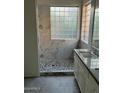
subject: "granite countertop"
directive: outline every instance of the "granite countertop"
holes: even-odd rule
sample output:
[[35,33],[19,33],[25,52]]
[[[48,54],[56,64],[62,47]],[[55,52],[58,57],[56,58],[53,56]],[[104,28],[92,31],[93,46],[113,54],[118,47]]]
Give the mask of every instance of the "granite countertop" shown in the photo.
[[91,52],[90,53],[88,49],[74,49],[74,50],[78,56],[81,60],[81,61],[86,67],[94,78],[95,78],[95,79],[99,84],[99,57],[94,54]]

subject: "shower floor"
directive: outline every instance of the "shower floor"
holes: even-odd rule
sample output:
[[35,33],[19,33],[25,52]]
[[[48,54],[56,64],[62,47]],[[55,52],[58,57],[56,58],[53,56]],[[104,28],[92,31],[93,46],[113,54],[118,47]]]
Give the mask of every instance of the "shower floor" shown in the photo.
[[45,61],[47,62],[44,61],[40,63],[40,71],[43,72],[73,72],[74,70],[74,65],[73,60],[59,60],[61,61],[57,61],[53,62],[55,61],[49,62]]

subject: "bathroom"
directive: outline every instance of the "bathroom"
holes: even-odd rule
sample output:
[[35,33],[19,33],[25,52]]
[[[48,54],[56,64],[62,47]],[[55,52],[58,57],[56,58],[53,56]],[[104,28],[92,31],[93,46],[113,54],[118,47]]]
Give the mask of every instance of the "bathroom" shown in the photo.
[[[65,1],[61,0],[38,0],[37,3],[38,12],[37,17],[38,23],[38,50],[40,65],[41,69],[40,67],[41,72],[44,72],[46,69],[46,72],[50,72],[50,68],[51,69],[52,73],[56,71],[52,71],[56,69],[58,71],[60,68],[60,71],[58,72],[64,71],[68,72],[66,70],[73,71],[73,67],[74,53],[74,49],[86,48],[90,49],[93,48],[92,50],[98,53],[98,47],[99,43],[98,38],[98,18],[97,19],[96,18],[97,22],[95,22],[95,27],[93,31],[86,31],[85,30],[83,34],[83,22],[83,15],[81,17],[81,13],[83,14],[81,8],[83,9],[82,4],[83,4],[83,0],[81,3],[81,0],[67,0],[69,1],[65,3]],[[66,21],[70,23],[70,27],[71,25],[70,29],[69,26],[67,29],[71,30],[71,28],[76,32],[76,37],[72,38],[69,37],[65,38],[66,37],[62,38],[61,37],[54,39],[51,34],[52,33],[51,29],[52,29],[53,24],[52,24],[54,20],[51,21],[51,17],[52,17],[50,9],[52,7],[56,8],[54,7],[56,6],[60,6],[59,8],[66,6],[67,10],[70,7],[77,7],[78,11],[77,12],[77,16],[74,17],[77,17],[76,30],[75,28],[72,28],[71,24],[74,20],[75,19],[71,19],[70,22],[68,21]],[[62,11],[57,11],[57,13],[60,13]],[[60,19],[62,18],[61,15],[57,17],[61,18]],[[94,38],[92,32],[95,31],[94,34]],[[59,22],[61,22],[61,20],[56,21]],[[60,36],[61,33],[57,35]],[[83,36],[84,33],[85,33],[85,36]],[[69,18],[65,19],[68,20]],[[88,29],[89,28],[84,28],[86,29]],[[71,36],[70,32],[68,31]],[[87,0],[86,4],[88,2]],[[90,19],[93,20],[93,19],[94,18]],[[93,27],[92,25],[91,29]],[[67,30],[65,29],[64,29],[65,31]],[[90,42],[94,41],[93,42],[93,43]],[[88,20],[87,18],[86,21]],[[90,22],[89,20],[89,22],[88,25]],[[58,29],[60,28],[55,28]],[[91,43],[92,45],[89,44]],[[81,20],[82,22],[80,22]],[[59,27],[58,25],[57,27]],[[66,33],[65,35],[67,35]],[[91,39],[90,37],[91,35]],[[93,7],[93,4],[92,5]],[[67,15],[67,12],[66,13]]]
[[[31,0],[34,6],[32,7],[34,13],[35,11],[35,15],[32,14],[32,11],[28,11],[27,15],[25,16],[30,16],[31,18],[27,19],[26,21],[28,26],[25,27],[30,27],[30,30],[32,31],[32,35],[30,31],[25,32],[25,62],[25,76],[25,93],[29,92],[29,88],[30,86],[30,91],[37,91],[38,93],[42,92],[43,93],[99,93],[99,0]],[[48,87],[47,83],[50,84],[52,82],[56,82],[63,87],[66,83],[67,82],[63,83],[63,82],[67,80],[69,82],[66,84],[72,83],[69,88],[71,89],[69,91],[68,89],[63,92],[58,90],[55,91],[54,88],[58,88],[53,83],[53,90],[50,86],[50,88],[49,92],[45,92]],[[42,80],[40,81],[44,80],[44,85],[45,83],[46,87],[38,86],[39,84],[43,83],[38,80]],[[29,2],[25,0],[25,5],[30,4]],[[32,18],[34,24],[29,21]],[[36,79],[34,78],[33,79],[30,77],[37,77]],[[59,89],[62,90],[66,87]],[[62,82],[59,82],[59,78]],[[36,31],[32,30],[31,29],[36,29],[34,30]],[[30,40],[29,37],[29,33],[30,35]],[[49,80],[45,80],[45,79],[45,78]],[[54,81],[58,79],[58,81]],[[37,89],[35,89],[36,87],[37,85]],[[31,47],[32,45],[32,48],[28,48]],[[28,69],[31,68],[33,69]],[[89,80],[86,79],[88,78]],[[90,83],[88,82],[91,81]]]

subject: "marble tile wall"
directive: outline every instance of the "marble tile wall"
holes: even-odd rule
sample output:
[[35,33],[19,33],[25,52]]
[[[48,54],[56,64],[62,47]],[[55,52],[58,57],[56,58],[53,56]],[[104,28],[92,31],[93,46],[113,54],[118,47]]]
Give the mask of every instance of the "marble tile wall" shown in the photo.
[[[62,0],[60,0],[56,2],[56,0],[38,0],[38,21],[39,19],[38,26],[38,44],[39,48],[38,49],[40,61],[42,63],[43,61],[43,63],[47,61],[47,62],[51,63],[52,62],[59,62],[59,60],[64,60],[62,59],[66,60],[73,59],[73,49],[77,48],[78,42],[78,40],[51,40],[50,25],[50,8],[51,4],[61,5],[65,5],[64,1],[65,3],[67,0],[66,1]],[[67,4],[70,5],[78,5],[80,4],[80,0],[69,0]],[[50,2],[51,1],[53,2]]]

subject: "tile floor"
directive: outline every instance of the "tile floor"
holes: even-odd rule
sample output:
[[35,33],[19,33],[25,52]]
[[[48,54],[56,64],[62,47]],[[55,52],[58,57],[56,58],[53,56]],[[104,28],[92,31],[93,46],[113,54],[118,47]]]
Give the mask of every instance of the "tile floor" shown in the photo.
[[25,88],[24,93],[80,93],[78,86],[75,80],[74,76],[39,76],[41,77],[33,78],[25,78],[24,82],[24,86]]

